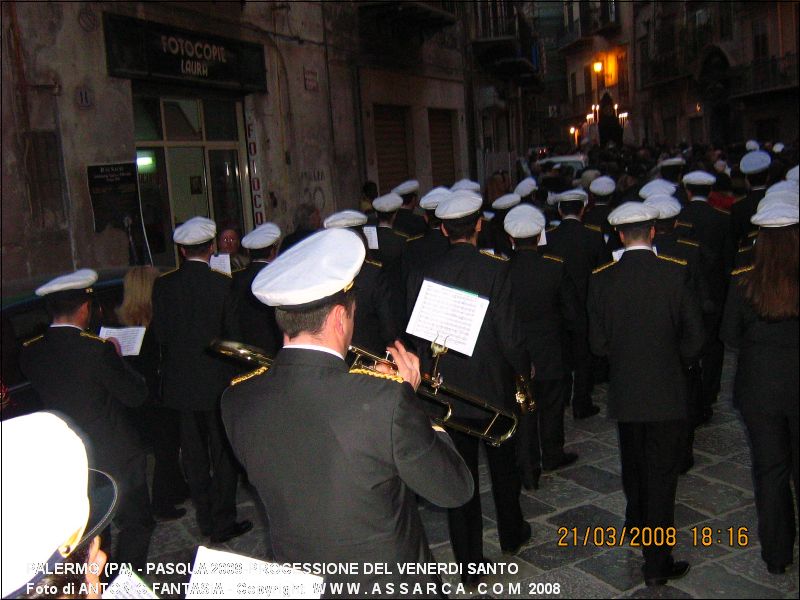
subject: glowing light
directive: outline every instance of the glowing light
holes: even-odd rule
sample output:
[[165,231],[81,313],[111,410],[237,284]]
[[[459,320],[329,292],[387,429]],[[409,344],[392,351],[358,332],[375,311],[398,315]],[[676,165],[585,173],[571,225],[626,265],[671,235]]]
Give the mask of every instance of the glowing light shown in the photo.
[[574,135],[576,128],[574,127],[570,127],[569,129],[569,133]]
[[154,162],[152,156],[138,156],[136,162],[138,167],[145,167],[153,165]]
[[598,61],[593,63],[593,69],[595,73],[600,73],[602,70],[603,66],[602,62]]

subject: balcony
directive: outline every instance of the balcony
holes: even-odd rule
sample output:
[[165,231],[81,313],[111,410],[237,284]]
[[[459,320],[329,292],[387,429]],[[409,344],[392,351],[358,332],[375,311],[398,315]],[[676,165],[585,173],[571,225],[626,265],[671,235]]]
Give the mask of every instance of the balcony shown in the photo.
[[614,0],[601,0],[598,8],[597,19],[595,23],[595,33],[602,35],[610,35],[620,31],[620,8],[619,3]]
[[683,46],[673,47],[660,53],[656,56],[644,61],[640,65],[640,78],[641,86],[645,88],[664,84],[689,75],[689,71],[686,65],[686,52]]
[[578,48],[590,43],[594,31],[598,28],[597,7],[593,6],[588,1],[582,0],[578,3],[579,9],[578,18],[570,22],[559,40],[559,50],[564,51]]
[[399,29],[414,29],[426,31],[436,31],[453,25],[457,22],[456,9],[457,2],[451,1],[408,1],[373,0],[357,2],[360,20],[364,22],[390,22]]
[[788,54],[783,57],[775,57],[734,68],[730,77],[731,97],[742,97],[757,94],[794,88],[798,88],[798,63],[796,54]]
[[472,4],[468,26],[475,58],[480,65],[501,79],[513,78],[524,87],[538,84],[541,64],[541,48],[526,20],[517,11],[513,3],[505,0],[493,0]]

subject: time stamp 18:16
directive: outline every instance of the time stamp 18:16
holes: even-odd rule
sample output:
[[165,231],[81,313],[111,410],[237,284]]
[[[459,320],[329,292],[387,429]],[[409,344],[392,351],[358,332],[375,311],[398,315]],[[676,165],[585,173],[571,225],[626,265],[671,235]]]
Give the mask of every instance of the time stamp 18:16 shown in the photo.
[[[645,547],[666,545],[675,546],[677,538],[677,529],[673,527],[610,527],[589,526],[585,527],[558,527],[558,547],[580,546],[595,546],[610,547],[627,545],[633,547]],[[746,548],[749,544],[749,532],[746,526],[719,528],[705,526],[694,526],[687,529],[691,536],[691,545],[697,547],[708,547],[716,545],[723,545],[734,548]]]

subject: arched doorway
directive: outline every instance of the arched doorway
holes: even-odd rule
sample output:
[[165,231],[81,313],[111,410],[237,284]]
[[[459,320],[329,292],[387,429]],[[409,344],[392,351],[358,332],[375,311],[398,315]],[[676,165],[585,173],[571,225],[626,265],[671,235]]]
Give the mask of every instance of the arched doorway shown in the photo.
[[708,115],[709,137],[712,144],[717,145],[725,145],[732,141],[731,136],[731,108],[729,98],[729,61],[723,52],[717,47],[710,47],[705,53],[696,81],[702,101]]

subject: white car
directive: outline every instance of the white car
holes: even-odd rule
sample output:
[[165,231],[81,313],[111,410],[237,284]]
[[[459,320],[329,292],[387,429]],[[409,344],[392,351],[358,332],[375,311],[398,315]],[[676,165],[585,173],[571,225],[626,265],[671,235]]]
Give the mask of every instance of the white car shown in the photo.
[[579,154],[575,154],[573,155],[552,156],[536,161],[535,165],[541,167],[542,172],[546,172],[554,165],[558,164],[562,166],[567,166],[572,167],[574,175],[577,176],[581,171],[585,169],[588,163],[586,156]]

